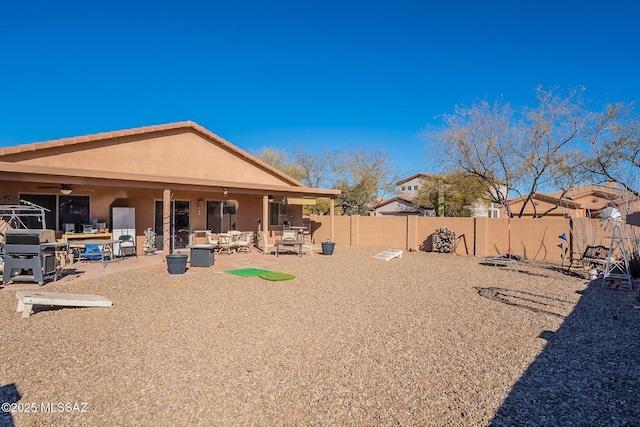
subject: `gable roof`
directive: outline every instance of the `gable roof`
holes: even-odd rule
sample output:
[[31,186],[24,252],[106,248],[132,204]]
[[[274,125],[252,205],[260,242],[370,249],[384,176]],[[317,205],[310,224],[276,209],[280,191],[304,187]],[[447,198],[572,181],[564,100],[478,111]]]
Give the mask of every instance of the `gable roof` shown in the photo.
[[[614,200],[628,196],[633,194],[625,189],[609,185],[589,184],[578,186],[569,188],[564,195],[564,198],[574,199],[583,196],[588,196],[593,195],[593,196],[609,200]],[[549,194],[550,196],[557,197],[562,196],[562,191],[557,191]]]
[[425,172],[419,172],[415,174],[396,182],[395,186],[401,185],[407,182],[417,178],[425,178],[436,177],[436,175],[424,173]]
[[[532,194],[531,198],[535,201],[539,201],[551,204],[558,204],[558,206],[565,207],[571,209],[579,209],[584,206],[582,203],[576,202],[567,198],[559,198],[548,194],[536,192]],[[512,200],[511,205],[523,202],[527,199],[528,195],[524,195]]]
[[92,134],[78,137],[73,137],[0,148],[0,162],[18,163],[30,159],[47,157],[49,151],[67,147],[77,149],[82,149],[84,145],[88,146],[92,143],[110,141],[127,137],[151,137],[159,133],[169,131],[191,131],[214,143],[225,150],[278,178],[290,185],[305,187],[302,183],[258,158],[241,149],[203,127],[191,121],[178,122],[160,125],[148,126],[130,129]]
[[393,197],[381,200],[378,204],[373,207],[373,209],[376,209],[390,204],[394,202],[398,202],[404,204],[412,205],[414,198],[415,197],[399,195]]

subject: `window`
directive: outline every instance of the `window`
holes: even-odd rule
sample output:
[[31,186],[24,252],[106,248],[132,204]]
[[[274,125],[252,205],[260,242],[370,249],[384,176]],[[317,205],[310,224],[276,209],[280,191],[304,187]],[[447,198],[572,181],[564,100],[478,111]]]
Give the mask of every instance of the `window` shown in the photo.
[[82,230],[82,224],[91,224],[90,217],[90,201],[89,196],[79,196],[61,195],[59,198],[59,207],[58,230],[63,230],[63,224],[75,224],[75,230],[78,231]]
[[405,186],[402,186],[401,189],[403,191],[405,191]]
[[[20,194],[20,199],[28,201],[46,209],[45,212],[46,229],[56,229],[56,215],[57,199],[56,195],[48,194],[50,195]],[[25,226],[32,229],[39,229],[43,228],[41,224],[36,217],[29,217],[25,219]]]
[[414,185],[413,188],[413,190],[417,191],[418,190],[418,186],[416,185]]
[[288,205],[283,202],[271,202],[269,208],[269,225],[283,225],[284,221],[288,220]]
[[237,206],[235,201],[207,201],[207,214],[206,225],[207,229],[215,233],[225,232],[231,230],[236,229],[236,212]]

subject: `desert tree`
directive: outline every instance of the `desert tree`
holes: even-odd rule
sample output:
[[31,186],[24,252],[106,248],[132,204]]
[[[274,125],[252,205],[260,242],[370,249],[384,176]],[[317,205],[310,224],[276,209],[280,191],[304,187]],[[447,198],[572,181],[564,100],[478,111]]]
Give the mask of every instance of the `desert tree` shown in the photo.
[[[583,165],[585,157],[581,149],[582,134],[589,117],[583,106],[581,98],[583,89],[574,89],[567,94],[557,93],[555,89],[547,91],[538,86],[536,93],[537,105],[533,107],[524,107],[522,114],[524,120],[515,128],[519,129],[519,141],[515,148],[516,166],[521,170],[520,179],[525,199],[517,216],[521,216],[529,202],[534,208],[534,217],[542,217],[559,206],[557,205],[544,212],[537,212],[532,197],[542,189],[552,188],[561,190],[560,202],[569,188],[583,181],[585,176]],[[515,188],[516,193],[521,193]]]
[[397,176],[390,164],[388,152],[384,149],[377,147],[366,148],[358,147],[353,149],[335,152],[332,161],[333,187],[341,190],[341,194],[336,199],[336,205],[342,215],[369,215],[370,208],[384,195],[390,193],[393,189]]
[[585,132],[585,137],[592,150],[589,160],[585,165],[588,171],[601,182],[614,182],[637,196],[640,195],[638,191],[638,175],[640,171],[640,120],[633,110],[634,104],[617,103],[606,106],[602,112],[594,113]]
[[[514,195],[525,198],[521,210],[511,215],[522,216],[527,205],[535,206],[533,199],[536,192],[552,187],[566,189],[584,179],[584,170],[581,166],[585,159],[579,150],[580,133],[585,122],[585,113],[581,101],[581,90],[574,90],[566,94],[557,94],[555,90],[545,90],[538,86],[536,93],[536,105],[515,110],[509,103],[501,100],[491,103],[485,100],[477,100],[469,107],[456,106],[453,114],[443,116],[444,125],[441,130],[425,132],[425,138],[436,145],[443,154],[443,166],[449,170],[457,170],[477,178],[493,202],[503,204]],[[537,213],[533,216],[542,216],[548,212]]]
[[295,179],[301,181],[304,177],[304,172],[300,166],[296,162],[294,158],[288,153],[280,149],[274,148],[262,148],[259,152],[255,153],[256,156],[265,162]]
[[480,182],[477,177],[460,172],[454,172],[443,176],[434,175],[423,178],[421,183],[421,187],[413,201],[413,205],[420,208],[434,209],[439,212],[439,216],[457,217],[470,215],[468,207],[487,199],[487,194],[485,189]]
[[436,146],[444,156],[439,157],[443,171],[461,171],[465,174],[476,177],[492,200],[499,203],[507,199],[509,189],[515,188],[523,171],[515,168],[516,160],[515,154],[516,138],[514,126],[514,113],[509,103],[496,102],[492,103],[485,100],[476,100],[470,108],[460,105],[455,107],[454,114],[443,115],[443,128],[439,130],[429,130],[424,133],[425,139]]

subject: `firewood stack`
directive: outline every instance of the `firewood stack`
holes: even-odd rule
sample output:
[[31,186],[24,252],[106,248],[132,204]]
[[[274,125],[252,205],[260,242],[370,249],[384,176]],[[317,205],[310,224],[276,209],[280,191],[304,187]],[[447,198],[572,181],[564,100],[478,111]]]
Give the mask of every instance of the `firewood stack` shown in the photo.
[[441,253],[451,253],[455,252],[456,242],[456,237],[454,232],[450,230],[446,227],[442,227],[434,231],[433,236],[433,251]]

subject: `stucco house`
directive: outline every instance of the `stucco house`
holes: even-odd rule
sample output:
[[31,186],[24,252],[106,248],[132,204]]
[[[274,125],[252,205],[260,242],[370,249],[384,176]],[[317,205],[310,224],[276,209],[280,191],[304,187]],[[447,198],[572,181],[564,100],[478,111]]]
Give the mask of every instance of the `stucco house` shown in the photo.
[[[396,182],[397,191],[397,195],[393,197],[381,200],[373,209],[375,216],[387,216],[391,215],[398,216],[414,215],[421,216],[436,216],[436,210],[413,206],[413,202],[423,185],[423,179],[439,179],[437,175],[420,172]],[[500,207],[493,203],[487,202],[483,200],[479,200],[472,205],[464,207],[470,211],[472,217],[483,217],[500,218]]]
[[382,200],[372,208],[374,216],[404,216],[408,215],[427,216],[435,216],[435,210],[422,208],[413,206],[413,201],[417,195],[422,185],[423,178],[434,176],[420,172],[396,182],[397,191],[397,195],[390,198],[386,198]]
[[[630,212],[638,209],[637,197],[625,189],[616,187],[614,183],[605,185],[589,184],[573,187],[564,192],[560,191],[549,193],[534,193],[532,199],[533,203],[528,203],[523,212],[523,216],[528,217],[540,216],[546,212],[546,216],[562,216],[570,218],[597,218],[603,209],[610,206],[617,207]],[[511,201],[511,210],[516,216],[520,211],[527,196],[522,196]]]
[[[67,228],[97,221],[112,226],[112,207],[134,207],[136,238],[141,249],[144,229],[153,228],[162,237],[160,242],[171,242],[178,231],[211,230],[217,232],[235,229],[246,231],[263,231],[271,235],[281,230],[285,220],[295,224],[302,222],[302,205],[319,198],[330,198],[330,236],[333,237],[334,200],[340,190],[308,187],[194,122],[187,121],[0,148],[0,205],[25,200],[47,208],[47,227],[61,233]],[[168,254],[169,244],[163,244],[162,250]]]

